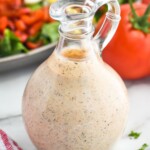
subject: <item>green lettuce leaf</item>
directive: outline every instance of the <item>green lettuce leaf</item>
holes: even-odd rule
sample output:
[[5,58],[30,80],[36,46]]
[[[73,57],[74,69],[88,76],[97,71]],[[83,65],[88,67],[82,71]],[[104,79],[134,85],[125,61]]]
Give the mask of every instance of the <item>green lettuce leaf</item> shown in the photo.
[[35,42],[35,43],[39,41],[43,41],[44,45],[45,45],[58,41],[59,37],[59,35],[58,28],[59,24],[58,22],[54,22],[52,23],[47,23],[43,25],[41,31],[34,36],[28,38],[28,41]]
[[28,51],[25,47],[14,34],[13,32],[12,32],[8,29],[7,28],[4,32],[4,38],[0,40],[0,57],[3,57],[11,55],[18,54],[23,52],[24,53],[28,52]]
[[43,3],[41,2],[33,4],[27,4],[26,7],[27,7],[34,11],[39,9],[43,7]]
[[59,28],[59,23],[57,22],[53,22],[55,23],[48,23],[43,25],[41,32],[41,36],[45,38],[45,44],[48,43],[52,43],[58,41],[59,37],[58,26]]

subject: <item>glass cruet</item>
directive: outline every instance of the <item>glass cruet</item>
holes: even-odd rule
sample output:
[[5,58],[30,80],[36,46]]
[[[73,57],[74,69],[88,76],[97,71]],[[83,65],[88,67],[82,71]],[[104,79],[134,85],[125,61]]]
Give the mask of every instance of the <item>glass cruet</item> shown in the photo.
[[[120,10],[117,0],[81,0],[60,0],[52,5],[51,4],[50,13],[53,18],[61,22],[59,29],[60,37],[59,41],[53,53],[45,62],[41,64],[32,76],[26,87],[23,98],[23,117],[28,134],[38,150],[110,150],[123,133],[128,115],[128,98],[126,89],[121,79],[113,69],[104,63],[100,55],[101,52],[111,39],[116,31],[120,18]],[[103,25],[97,34],[93,39],[94,28],[92,24],[92,20],[97,9],[105,4],[109,5]]]

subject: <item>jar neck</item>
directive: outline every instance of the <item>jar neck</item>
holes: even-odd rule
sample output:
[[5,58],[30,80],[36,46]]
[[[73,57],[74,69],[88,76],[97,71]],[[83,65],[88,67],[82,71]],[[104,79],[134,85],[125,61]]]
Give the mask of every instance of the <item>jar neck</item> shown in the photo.
[[90,39],[90,41],[93,37],[94,31],[94,29],[95,31],[94,26],[88,27],[89,28],[83,27],[70,27],[66,28],[68,27],[64,28],[63,26],[65,25],[60,25],[59,27],[59,31],[58,29],[60,36],[61,37],[63,37],[67,39],[74,40],[81,40]]
[[61,54],[63,53],[67,54],[68,52],[69,57],[73,58],[74,56],[75,60],[77,57],[82,58],[84,58],[88,56],[91,51],[93,51],[93,39],[94,27],[90,32],[83,29],[84,30],[80,29],[74,30],[70,32],[64,32],[60,25],[59,30],[60,36],[58,44],[56,48],[57,53]]

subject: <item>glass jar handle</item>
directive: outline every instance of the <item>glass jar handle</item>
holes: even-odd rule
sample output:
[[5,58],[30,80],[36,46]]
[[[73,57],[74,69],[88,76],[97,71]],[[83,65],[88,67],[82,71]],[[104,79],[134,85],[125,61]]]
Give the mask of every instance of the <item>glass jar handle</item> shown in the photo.
[[107,4],[108,6],[108,10],[105,17],[104,21],[96,35],[95,34],[94,41],[95,39],[98,43],[100,47],[101,52],[102,51],[110,41],[114,35],[116,31],[119,24],[120,18],[120,8],[119,4],[117,0],[96,0],[97,7],[99,8],[103,5]]

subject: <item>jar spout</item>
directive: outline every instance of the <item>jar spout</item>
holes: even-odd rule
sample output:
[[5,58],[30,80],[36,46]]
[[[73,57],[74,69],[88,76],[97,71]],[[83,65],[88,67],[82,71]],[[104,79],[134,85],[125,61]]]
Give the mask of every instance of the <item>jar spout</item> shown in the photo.
[[50,14],[52,18],[61,22],[61,30],[63,30],[65,32],[70,32],[74,31],[77,32],[80,30],[83,32],[89,31],[93,30],[93,23],[92,25],[93,18],[95,13],[93,13],[94,11],[93,12],[94,7],[92,6],[95,6],[93,2],[90,4],[86,3],[82,0],[77,1],[75,0],[60,0],[55,3],[51,5],[50,10]]
[[100,46],[101,51],[109,42],[112,38],[118,26],[120,19],[120,8],[119,4],[117,0],[69,0],[58,0],[57,2],[51,5],[50,12],[52,18],[61,22],[61,29],[63,32],[70,33],[90,33],[93,29],[93,18],[97,10],[102,6],[106,4],[108,5],[108,10],[106,14],[105,19],[100,29],[95,36],[94,39]]

